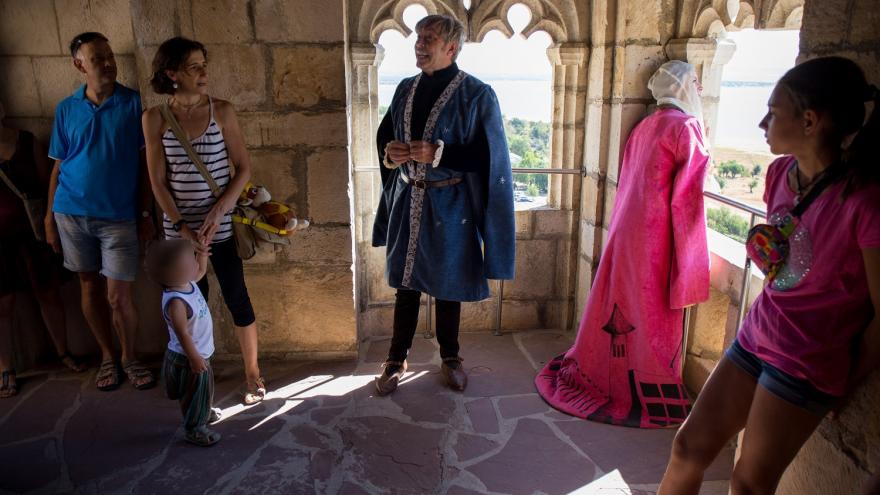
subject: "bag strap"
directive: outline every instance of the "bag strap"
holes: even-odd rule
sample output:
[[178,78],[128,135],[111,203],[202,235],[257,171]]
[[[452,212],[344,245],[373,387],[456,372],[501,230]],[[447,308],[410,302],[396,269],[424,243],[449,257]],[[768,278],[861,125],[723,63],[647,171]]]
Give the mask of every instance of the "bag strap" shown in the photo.
[[219,199],[222,194],[219,187],[199,156],[194,150],[190,141],[166,102],[159,106],[159,108],[165,122],[169,124],[171,130],[190,159],[209,186],[213,195]]
[[25,201],[28,199],[25,194],[20,191],[13,183],[5,173],[0,168],[0,177],[12,191],[12,192],[22,200]]
[[[791,215],[798,218],[803,215],[812,202],[829,186],[835,181],[842,170],[842,167],[835,163],[825,170],[822,176],[819,180],[810,190],[807,194],[791,211]],[[793,165],[796,169],[797,164]]]

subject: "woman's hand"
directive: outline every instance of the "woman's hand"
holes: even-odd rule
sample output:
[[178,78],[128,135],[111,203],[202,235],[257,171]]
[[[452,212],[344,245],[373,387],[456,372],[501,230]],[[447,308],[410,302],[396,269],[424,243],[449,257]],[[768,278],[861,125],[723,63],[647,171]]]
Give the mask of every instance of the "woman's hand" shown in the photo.
[[233,209],[234,205],[230,206],[221,198],[212,208],[206,217],[197,233],[198,238],[209,243],[210,243],[224,218],[229,212]]

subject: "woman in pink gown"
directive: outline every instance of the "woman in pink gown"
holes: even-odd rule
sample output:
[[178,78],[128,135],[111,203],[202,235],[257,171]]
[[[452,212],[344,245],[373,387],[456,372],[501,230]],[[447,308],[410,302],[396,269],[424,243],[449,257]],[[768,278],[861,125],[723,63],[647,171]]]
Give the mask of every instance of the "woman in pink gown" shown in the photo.
[[676,60],[664,64],[648,83],[660,109],[637,124],[629,137],[621,166],[619,183],[606,246],[595,277],[575,344],[569,351],[549,362],[536,378],[537,390],[549,404],[565,413],[597,421],[646,429],[681,424],[692,406],[680,376],[684,308],[709,298],[709,262],[702,191],[709,158],[704,142],[699,84],[693,66]]

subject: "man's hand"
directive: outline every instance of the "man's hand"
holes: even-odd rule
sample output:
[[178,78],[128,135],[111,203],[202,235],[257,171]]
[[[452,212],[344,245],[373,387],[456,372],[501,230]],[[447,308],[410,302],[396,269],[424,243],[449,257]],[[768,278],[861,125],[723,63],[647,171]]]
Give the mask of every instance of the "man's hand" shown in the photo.
[[60,238],[54,218],[51,214],[44,219],[44,224],[46,243],[52,248],[55,253],[60,254],[62,250]]
[[208,368],[206,360],[200,356],[196,356],[195,358],[191,357],[189,359],[190,367],[193,373],[200,374],[206,372]]
[[390,141],[385,148],[385,153],[391,162],[398,166],[408,162],[411,158],[410,153],[410,145],[396,141]]
[[439,147],[439,146],[426,141],[412,141],[409,146],[410,150],[410,158],[419,163],[426,163],[431,164],[434,160],[436,151]]

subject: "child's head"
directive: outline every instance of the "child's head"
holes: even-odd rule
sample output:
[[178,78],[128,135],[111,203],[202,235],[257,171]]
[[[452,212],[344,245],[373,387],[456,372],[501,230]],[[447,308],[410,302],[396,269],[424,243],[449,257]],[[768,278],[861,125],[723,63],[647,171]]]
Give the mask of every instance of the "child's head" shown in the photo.
[[148,276],[157,283],[165,287],[171,287],[184,285],[194,280],[198,274],[199,267],[194,255],[194,249],[190,241],[181,239],[174,240],[161,240],[151,243],[147,250],[145,264]]
[[863,169],[872,153],[868,148],[878,140],[878,112],[873,112],[869,121],[865,124],[866,102],[876,102],[878,98],[877,88],[868,83],[861,68],[851,60],[840,57],[823,57],[806,61],[789,70],[779,81],[770,98],[769,111],[759,125],[765,132],[772,152],[776,154],[808,154],[817,150],[831,151],[838,155],[849,136],[859,133],[848,148],[844,160],[851,171],[851,176],[860,176],[860,182],[870,180],[865,174],[873,173]]

